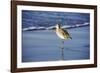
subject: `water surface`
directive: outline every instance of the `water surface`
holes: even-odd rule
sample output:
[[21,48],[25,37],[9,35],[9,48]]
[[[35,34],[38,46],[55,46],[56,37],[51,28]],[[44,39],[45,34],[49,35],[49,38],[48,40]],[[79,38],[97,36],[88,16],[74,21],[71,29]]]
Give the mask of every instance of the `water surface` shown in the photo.
[[[61,43],[62,45],[61,41],[56,34],[55,31],[51,30],[37,30],[35,31],[23,31],[22,34],[22,62],[32,62],[47,61],[54,61],[58,60],[58,61],[62,59],[61,50]],[[86,27],[80,27],[71,29],[67,29],[70,34],[72,38],[72,40],[68,39],[70,40],[65,40],[64,45],[64,60],[78,60],[89,59],[90,57],[90,44],[89,40],[90,42],[89,36],[90,38],[89,31],[89,26],[84,26]]]

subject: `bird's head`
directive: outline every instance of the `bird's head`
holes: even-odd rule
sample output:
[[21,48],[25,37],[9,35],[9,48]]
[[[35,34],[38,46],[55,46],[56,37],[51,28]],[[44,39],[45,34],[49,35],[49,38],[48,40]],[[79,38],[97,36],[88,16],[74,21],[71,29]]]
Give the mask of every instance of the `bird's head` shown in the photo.
[[56,29],[59,29],[60,27],[60,25],[58,23],[56,26]]

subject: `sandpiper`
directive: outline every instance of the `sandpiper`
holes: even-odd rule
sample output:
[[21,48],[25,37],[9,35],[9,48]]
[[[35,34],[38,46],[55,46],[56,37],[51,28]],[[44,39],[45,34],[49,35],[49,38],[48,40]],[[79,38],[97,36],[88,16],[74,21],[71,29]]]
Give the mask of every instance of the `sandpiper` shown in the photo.
[[58,23],[56,26],[56,33],[60,39],[61,37],[62,40],[66,40],[70,38],[71,39],[72,39],[67,30],[65,30],[62,28],[61,27]]

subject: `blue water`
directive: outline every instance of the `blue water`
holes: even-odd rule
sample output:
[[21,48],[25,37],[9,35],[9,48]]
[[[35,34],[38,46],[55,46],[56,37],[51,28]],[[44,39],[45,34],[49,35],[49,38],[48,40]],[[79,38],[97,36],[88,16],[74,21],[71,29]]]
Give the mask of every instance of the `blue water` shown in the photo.
[[[23,31],[22,34],[22,62],[31,62],[46,61],[54,61],[58,60],[58,61],[62,59],[61,50],[61,45],[62,45],[61,41],[56,34],[55,31],[51,30],[37,30],[35,31]],[[90,57],[90,44],[89,40],[90,42],[89,36],[90,38],[89,31],[90,33],[89,28],[89,26],[87,26],[83,27],[75,28],[71,29],[67,29],[70,34],[72,38],[73,39],[65,40],[64,44],[64,48],[63,52],[64,50],[63,54],[64,60],[76,60],[89,59]]]
[[63,24],[61,25],[66,25],[70,26],[78,24],[83,24],[84,22],[88,22],[89,24],[90,20],[90,14],[89,13],[85,13],[71,12],[63,12],[49,11],[42,11],[28,10],[22,10],[22,26],[23,28],[32,27],[30,26],[39,27],[37,26],[42,27],[40,26],[44,27],[48,27],[53,26],[58,23]]

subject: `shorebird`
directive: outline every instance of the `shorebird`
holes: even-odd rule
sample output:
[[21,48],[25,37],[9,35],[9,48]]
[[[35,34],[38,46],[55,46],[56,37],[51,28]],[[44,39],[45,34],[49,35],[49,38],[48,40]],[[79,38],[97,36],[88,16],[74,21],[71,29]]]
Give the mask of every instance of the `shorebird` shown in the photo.
[[64,40],[71,39],[72,39],[72,38],[68,32],[69,31],[65,30],[62,28],[61,27],[58,23],[56,26],[56,33],[60,39]]
[[64,50],[64,40],[71,39],[72,39],[72,38],[68,32],[69,31],[65,30],[62,28],[61,27],[58,23],[56,26],[56,33],[58,37],[62,40],[62,48],[61,46],[62,52],[62,59],[64,59],[63,48]]

